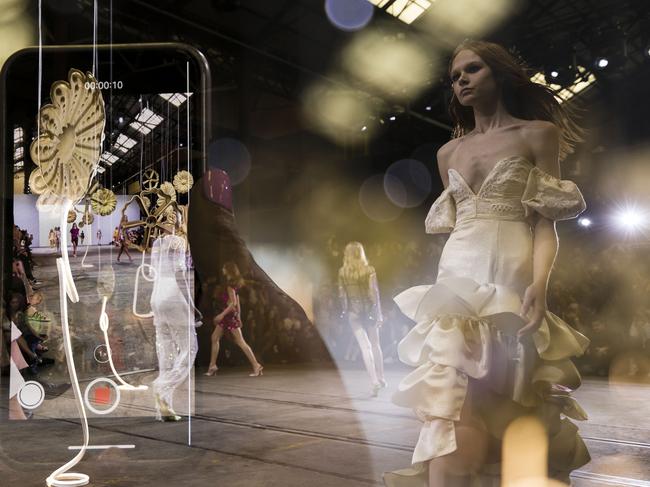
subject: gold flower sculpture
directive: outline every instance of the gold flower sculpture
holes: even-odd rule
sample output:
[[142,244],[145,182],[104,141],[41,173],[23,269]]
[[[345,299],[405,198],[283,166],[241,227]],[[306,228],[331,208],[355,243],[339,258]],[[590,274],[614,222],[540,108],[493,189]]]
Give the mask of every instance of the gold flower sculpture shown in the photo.
[[72,223],[75,222],[77,215],[76,211],[71,209],[71,210],[68,211],[67,217],[67,221],[68,223]]
[[115,209],[117,205],[117,199],[114,193],[109,189],[103,188],[96,191],[91,197],[91,203],[92,209],[97,215],[106,216],[112,213]]
[[[165,182],[160,185],[159,191],[163,194],[168,196],[172,201],[176,201],[176,192],[174,186],[169,182]],[[166,203],[166,198],[158,198],[157,203],[158,206],[161,206]]]
[[84,196],[97,169],[100,154],[105,122],[105,111],[103,98],[97,82],[91,73],[84,73],[75,69],[70,69],[67,81],[60,80],[53,83],[50,92],[51,103],[44,106],[40,109],[37,122],[40,134],[30,145],[30,155],[37,167],[32,171],[29,181],[32,192],[40,195],[38,199],[49,204],[60,204],[66,199],[76,202]]
[[82,217],[82,223],[85,225],[91,225],[94,221],[94,216],[93,214],[89,212],[85,212],[83,216]]
[[188,193],[194,184],[194,180],[192,174],[188,171],[182,170],[175,175],[173,179],[173,185],[177,192],[181,194]]

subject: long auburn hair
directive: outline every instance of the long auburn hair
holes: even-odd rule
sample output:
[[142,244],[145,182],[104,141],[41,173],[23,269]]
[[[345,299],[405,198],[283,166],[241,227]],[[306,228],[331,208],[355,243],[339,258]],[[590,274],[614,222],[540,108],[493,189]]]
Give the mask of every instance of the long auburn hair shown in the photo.
[[231,287],[236,288],[240,288],[244,286],[245,282],[236,263],[232,261],[228,261],[223,264],[224,276],[224,281],[225,285]]
[[372,268],[369,264],[363,246],[360,242],[352,241],[347,244],[344,251],[343,264],[339,271],[339,275],[348,281],[356,281],[365,276],[371,274]]
[[[584,131],[575,121],[576,116],[575,109],[565,104],[560,104],[551,88],[531,81],[527,68],[518,59],[499,44],[480,40],[466,40],[456,47],[450,60],[448,70],[449,75],[455,58],[461,50],[471,50],[481,58],[491,69],[492,73],[501,89],[502,102],[512,116],[527,120],[544,120],[554,123],[561,131],[560,144],[560,161],[573,152],[576,144],[583,141]],[[452,94],[449,111],[454,123],[453,138],[461,137],[475,128],[473,108],[461,105],[456,96]]]

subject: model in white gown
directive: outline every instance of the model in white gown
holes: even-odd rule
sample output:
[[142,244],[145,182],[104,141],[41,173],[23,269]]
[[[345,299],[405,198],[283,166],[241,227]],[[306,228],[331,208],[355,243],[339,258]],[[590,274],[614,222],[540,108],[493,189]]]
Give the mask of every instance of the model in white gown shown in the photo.
[[[159,374],[153,385],[156,398],[157,419],[166,420],[178,420],[181,418],[173,411],[173,397],[175,389],[189,380],[198,348],[195,327],[194,310],[189,286],[183,284],[185,276],[177,279],[177,275],[186,270],[186,242],[183,238],[173,235],[167,235],[158,238],[153,244],[151,260],[155,273],[154,287],[151,298],[151,307],[154,317],[154,324],[156,332],[156,343],[159,366]],[[178,285],[179,280],[185,289]]]
[[[549,430],[549,474],[567,478],[571,470],[586,463],[589,455],[573,424],[567,418],[585,420],[586,414],[568,393],[580,385],[580,375],[569,358],[582,354],[589,341],[551,312],[547,312],[539,329],[528,339],[517,340],[515,333],[527,323],[520,313],[524,293],[533,278],[533,244],[532,221],[535,212],[550,220],[561,220],[575,217],[585,209],[583,197],[574,183],[556,178],[540,170],[522,156],[503,158],[493,168],[476,194],[457,171],[449,169],[449,184],[430,209],[425,225],[428,233],[451,233],[441,256],[436,284],[410,288],[394,298],[401,310],[417,324],[398,345],[400,360],[415,369],[401,381],[393,398],[396,404],[413,409],[423,422],[410,468],[385,474],[385,483],[390,486],[428,486],[428,461],[456,451],[455,429],[466,401],[471,402],[472,414],[478,417],[492,447],[499,444],[504,429],[514,417],[531,413],[543,417]],[[491,466],[486,463],[480,472],[481,480],[470,485],[498,485],[499,464]]]

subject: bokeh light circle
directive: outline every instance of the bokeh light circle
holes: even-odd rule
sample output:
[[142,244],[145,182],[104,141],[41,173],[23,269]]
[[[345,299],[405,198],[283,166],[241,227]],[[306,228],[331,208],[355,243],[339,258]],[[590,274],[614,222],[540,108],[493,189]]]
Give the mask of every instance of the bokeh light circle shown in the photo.
[[387,170],[384,179],[384,188],[387,196],[393,204],[401,208],[410,208],[418,206],[423,203],[431,191],[431,186],[432,182],[430,173],[423,163],[414,159],[403,159],[392,164]]
[[373,16],[374,8],[372,4],[366,0],[325,0],[325,11],[330,22],[336,27],[345,31],[356,31],[361,29],[369,23]]
[[[402,208],[395,206],[387,196],[384,187],[384,181],[385,175],[379,174],[370,177],[363,182],[359,191],[359,201],[362,211],[372,220],[378,222],[386,222],[394,220],[399,217],[402,212]],[[393,183],[397,188],[397,183]]]
[[224,170],[228,175],[233,186],[239,184],[245,180],[249,173],[251,168],[251,155],[248,149],[243,143],[236,139],[232,138],[221,138],[214,141],[209,145],[208,154],[208,163],[210,167]]

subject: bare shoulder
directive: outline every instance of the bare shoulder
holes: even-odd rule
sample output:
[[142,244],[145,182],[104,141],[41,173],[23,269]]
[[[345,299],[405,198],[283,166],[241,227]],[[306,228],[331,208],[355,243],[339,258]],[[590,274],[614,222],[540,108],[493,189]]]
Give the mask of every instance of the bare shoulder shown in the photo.
[[535,164],[539,168],[544,171],[555,176],[559,176],[559,153],[561,132],[560,128],[551,122],[540,120],[534,120],[522,125],[521,132],[522,138],[526,141]]
[[449,163],[452,155],[455,150],[460,142],[461,138],[456,138],[450,140],[438,149],[437,154],[437,161],[439,170],[442,172],[446,171],[449,167]]
[[560,130],[553,122],[542,120],[528,120],[522,122],[520,126],[520,131],[523,137],[529,141],[531,137],[534,139],[543,139],[546,141],[560,138]]

